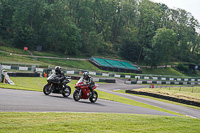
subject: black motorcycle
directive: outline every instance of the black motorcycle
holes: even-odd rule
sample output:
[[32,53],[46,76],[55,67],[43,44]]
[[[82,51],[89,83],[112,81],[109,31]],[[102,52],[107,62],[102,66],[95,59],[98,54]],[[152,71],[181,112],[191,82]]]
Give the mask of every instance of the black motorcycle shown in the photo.
[[45,95],[49,95],[51,93],[57,93],[61,94],[65,97],[67,97],[71,94],[71,90],[70,86],[66,85],[67,83],[71,82],[71,81],[70,77],[64,77],[64,80],[62,81],[61,82],[55,73],[54,73],[48,77],[47,80],[48,83],[43,87],[43,91]]

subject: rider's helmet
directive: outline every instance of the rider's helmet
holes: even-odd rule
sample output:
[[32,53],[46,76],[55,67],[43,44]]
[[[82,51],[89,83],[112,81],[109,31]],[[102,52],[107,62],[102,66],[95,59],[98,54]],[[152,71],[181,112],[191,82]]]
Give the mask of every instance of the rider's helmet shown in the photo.
[[83,74],[83,78],[86,80],[88,80],[90,77],[88,73],[89,72],[84,72]]
[[55,68],[55,72],[58,74],[62,73],[61,72],[61,70],[60,66],[56,66]]

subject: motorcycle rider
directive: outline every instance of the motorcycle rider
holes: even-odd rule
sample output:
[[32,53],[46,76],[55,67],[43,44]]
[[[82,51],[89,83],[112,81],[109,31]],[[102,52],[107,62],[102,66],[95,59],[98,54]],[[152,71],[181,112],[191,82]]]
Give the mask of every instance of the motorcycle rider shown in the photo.
[[58,66],[56,66],[55,69],[55,73],[57,77],[58,83],[60,84],[65,78],[65,76],[63,72],[62,72],[60,67]]
[[92,97],[93,91],[93,89],[92,89],[95,85],[95,84],[92,79],[92,77],[87,73],[89,72],[84,72],[83,75],[83,79],[87,82],[85,83],[89,84],[89,87],[88,87],[90,90],[90,94]]

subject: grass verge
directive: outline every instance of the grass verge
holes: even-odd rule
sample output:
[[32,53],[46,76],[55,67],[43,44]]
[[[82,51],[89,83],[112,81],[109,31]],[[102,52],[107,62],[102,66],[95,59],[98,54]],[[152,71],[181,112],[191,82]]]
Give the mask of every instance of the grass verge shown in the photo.
[[24,57],[16,55],[11,55],[7,53],[0,52],[0,63],[5,62],[5,61],[8,62],[20,63],[18,64],[23,63],[27,63],[36,64],[40,64],[41,67],[41,65],[44,66],[48,66],[49,64],[42,62],[34,60],[34,58]]
[[162,68],[152,69],[143,67],[142,70],[143,74],[147,74],[162,75],[166,75],[181,76],[185,76],[185,75],[172,68]]
[[20,54],[27,55],[31,55],[27,52],[29,51],[24,51],[23,49],[19,49],[11,47],[0,46],[0,50],[5,51],[11,53]]
[[134,91],[142,92],[146,92],[150,93],[159,94],[167,96],[169,96],[182,99],[189,100],[193,101],[200,102],[200,87],[168,87],[164,88],[146,88],[138,89],[134,89]]
[[8,113],[0,112],[0,116],[1,122],[0,132],[14,132],[12,133],[19,132],[38,132],[42,133],[51,132],[92,132],[124,132],[142,132],[140,133],[146,132],[150,133],[161,132],[169,133],[174,132],[186,132],[195,133],[199,131],[200,127],[199,128],[200,119],[187,118],[177,117],[161,116],[143,115],[125,114],[91,113],[18,113],[12,112]]
[[58,59],[50,59],[42,58],[38,58],[38,61],[53,65],[58,66],[63,66],[71,68],[75,68],[87,70],[93,70],[98,71],[101,69],[99,69],[93,65],[87,60],[74,60]]
[[150,97],[151,96],[139,95],[135,94],[125,93],[125,90],[117,90],[114,92],[117,92],[131,95],[142,97],[155,100],[168,103],[179,105],[187,107],[196,109],[200,110],[200,107],[189,105],[176,102],[170,101],[171,100],[166,100],[158,98]]

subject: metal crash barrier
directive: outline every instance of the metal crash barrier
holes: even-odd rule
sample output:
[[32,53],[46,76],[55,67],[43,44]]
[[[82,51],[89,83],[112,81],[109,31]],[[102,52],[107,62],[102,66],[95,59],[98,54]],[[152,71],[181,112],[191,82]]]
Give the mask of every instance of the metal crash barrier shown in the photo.
[[0,67],[0,83],[2,83],[4,78],[3,72],[3,68],[1,64]]

